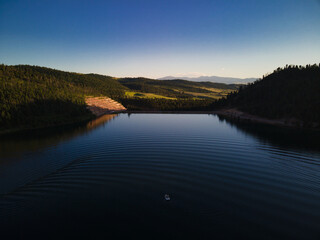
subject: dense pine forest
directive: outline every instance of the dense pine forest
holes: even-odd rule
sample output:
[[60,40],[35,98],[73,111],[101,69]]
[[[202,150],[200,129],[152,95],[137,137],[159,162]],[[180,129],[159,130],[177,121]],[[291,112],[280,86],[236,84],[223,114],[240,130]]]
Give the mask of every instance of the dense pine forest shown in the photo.
[[93,74],[82,74],[65,72],[43,67],[31,66],[24,65],[12,66],[0,65],[0,131],[16,128],[29,128],[55,125],[79,121],[89,119],[93,116],[87,110],[85,104],[85,95],[91,95],[95,96],[104,95],[114,98],[118,98],[123,97],[125,88],[116,80],[111,77]]
[[217,101],[214,105],[215,108],[235,107],[243,111],[251,114],[273,119],[282,119],[280,118],[291,119],[293,118],[302,121],[305,127],[320,126],[320,65],[315,65],[299,66],[287,65],[286,67],[276,69],[273,73],[245,86],[240,87],[238,92],[231,93],[227,97]]

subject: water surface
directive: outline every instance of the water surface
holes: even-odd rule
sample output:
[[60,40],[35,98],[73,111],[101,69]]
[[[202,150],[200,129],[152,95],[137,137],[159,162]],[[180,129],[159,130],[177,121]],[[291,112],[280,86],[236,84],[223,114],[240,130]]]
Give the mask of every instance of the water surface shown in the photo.
[[[0,139],[0,226],[2,233],[9,234],[11,238],[25,239],[31,237],[46,239],[80,238],[101,239],[139,236],[146,239],[162,238],[205,239],[223,238],[272,239],[320,239],[320,160],[319,133],[308,132],[257,125],[246,125],[228,122],[214,115],[180,114],[122,114],[120,115],[107,115],[88,124],[65,129],[35,132],[26,136],[16,136]],[[164,194],[171,195],[171,201],[165,201]]]

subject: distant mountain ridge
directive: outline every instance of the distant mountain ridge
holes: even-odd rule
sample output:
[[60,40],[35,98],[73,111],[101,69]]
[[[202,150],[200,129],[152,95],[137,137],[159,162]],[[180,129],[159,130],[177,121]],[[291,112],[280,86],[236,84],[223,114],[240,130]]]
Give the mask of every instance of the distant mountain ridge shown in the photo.
[[179,79],[184,80],[199,82],[213,82],[217,83],[236,84],[246,84],[252,82],[253,82],[259,78],[238,78],[228,77],[210,76],[191,77],[183,77],[165,76],[167,77],[158,78],[158,80],[175,80]]

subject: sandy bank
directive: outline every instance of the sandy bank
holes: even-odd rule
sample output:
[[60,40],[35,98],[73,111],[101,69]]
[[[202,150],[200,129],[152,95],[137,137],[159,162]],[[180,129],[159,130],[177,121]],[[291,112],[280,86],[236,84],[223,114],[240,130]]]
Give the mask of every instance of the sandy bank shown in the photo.
[[87,97],[85,100],[87,107],[95,116],[99,116],[110,113],[117,113],[121,112],[126,111],[126,109],[123,105],[116,101],[110,98],[106,97]]

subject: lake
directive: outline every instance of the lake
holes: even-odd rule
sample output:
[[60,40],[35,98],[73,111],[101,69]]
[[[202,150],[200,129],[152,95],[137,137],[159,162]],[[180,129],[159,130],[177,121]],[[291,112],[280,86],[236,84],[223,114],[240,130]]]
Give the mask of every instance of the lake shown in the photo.
[[[134,238],[153,239],[159,238],[180,239],[320,239],[320,133],[260,125],[252,125],[228,121],[215,115],[195,114],[122,114],[119,115],[106,115],[89,123],[61,128],[35,131],[31,134],[2,137],[0,141],[0,225],[1,235],[16,239],[38,238],[45,239],[71,239],[75,238],[98,239]],[[170,194],[171,201],[165,201],[164,194]]]

